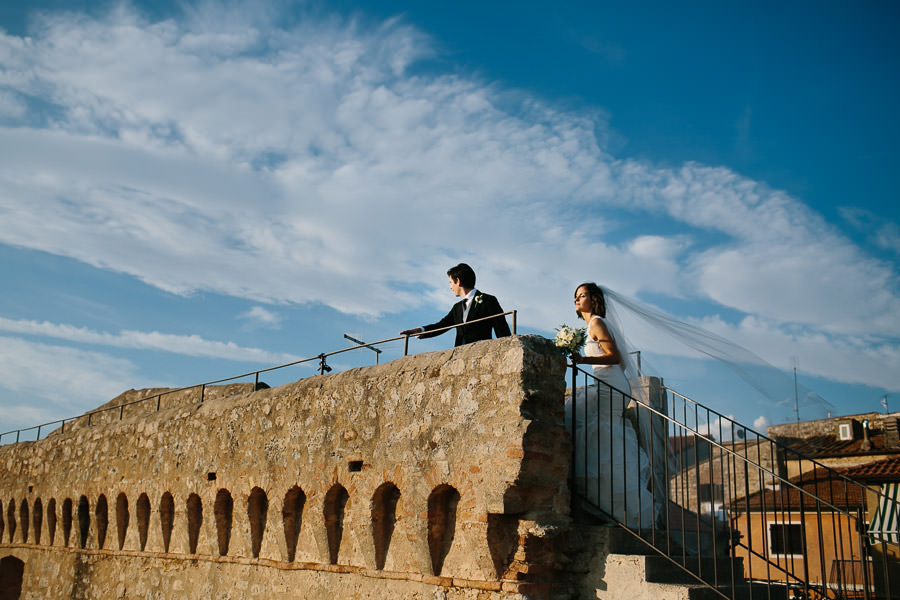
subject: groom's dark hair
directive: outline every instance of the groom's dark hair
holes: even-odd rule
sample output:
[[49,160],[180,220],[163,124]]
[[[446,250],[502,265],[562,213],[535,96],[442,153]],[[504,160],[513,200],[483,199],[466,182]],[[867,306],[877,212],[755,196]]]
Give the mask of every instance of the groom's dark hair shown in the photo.
[[475,289],[476,276],[474,270],[468,265],[464,263],[461,263],[447,270],[447,275],[454,280],[459,280],[459,284],[464,288],[469,289]]

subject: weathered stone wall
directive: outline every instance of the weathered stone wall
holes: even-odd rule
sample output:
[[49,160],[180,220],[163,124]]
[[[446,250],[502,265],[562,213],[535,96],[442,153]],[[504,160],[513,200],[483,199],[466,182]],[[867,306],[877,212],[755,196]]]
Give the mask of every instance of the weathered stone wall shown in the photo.
[[22,598],[474,598],[548,597],[561,593],[560,558],[552,549],[553,533],[568,523],[569,501],[566,481],[570,451],[563,424],[564,360],[548,341],[532,335],[478,343],[257,391],[232,387],[238,395],[210,394],[203,403],[189,402],[152,412],[135,409],[97,424],[80,423],[43,440],[0,448],[0,554],[24,561]]
[[697,445],[696,456],[693,446],[673,454],[669,484],[669,498],[691,511],[704,514],[713,512],[755,493],[771,481],[770,472],[785,476],[786,469],[780,456],[772,453],[773,446],[766,441],[753,440],[733,442],[727,441],[714,444],[698,438],[693,443]]
[[885,414],[876,412],[869,412],[852,415],[792,423],[787,423],[768,426],[767,431],[768,436],[775,440],[786,439],[790,440],[826,436],[831,436],[837,438],[839,425],[846,423],[850,424],[853,439],[860,439],[862,435],[861,422],[868,419],[870,430],[882,430],[888,420],[896,421],[900,413]]

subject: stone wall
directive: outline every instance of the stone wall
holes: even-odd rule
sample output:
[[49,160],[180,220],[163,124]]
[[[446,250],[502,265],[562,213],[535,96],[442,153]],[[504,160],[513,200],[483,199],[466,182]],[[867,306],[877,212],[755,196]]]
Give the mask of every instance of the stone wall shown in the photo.
[[570,452],[563,425],[564,361],[549,341],[533,335],[477,343],[451,350],[406,357],[386,364],[308,378],[280,387],[255,391],[246,386],[206,394],[203,404],[186,396],[184,404],[110,412],[102,422],[80,423],[43,440],[0,447],[0,555],[24,561],[22,598],[480,598],[549,597],[566,594],[560,555],[553,548],[554,533],[568,526],[569,500],[566,482]]
[[693,442],[697,447],[696,454],[693,447],[674,453],[671,463],[671,474],[669,482],[669,497],[675,502],[693,512],[706,514],[727,509],[731,504],[756,493],[772,480],[771,472],[784,477],[786,468],[777,452],[773,454],[773,447],[769,442],[756,440],[731,442],[727,441],[711,444],[698,436]]
[[868,420],[870,430],[883,430],[887,422],[892,420],[895,425],[900,413],[885,414],[876,412],[869,412],[852,415],[792,423],[787,423],[775,425],[769,425],[767,429],[768,436],[776,440],[785,439],[789,440],[830,436],[837,438],[840,424],[849,424],[853,439],[860,439],[862,435],[862,424],[863,420]]

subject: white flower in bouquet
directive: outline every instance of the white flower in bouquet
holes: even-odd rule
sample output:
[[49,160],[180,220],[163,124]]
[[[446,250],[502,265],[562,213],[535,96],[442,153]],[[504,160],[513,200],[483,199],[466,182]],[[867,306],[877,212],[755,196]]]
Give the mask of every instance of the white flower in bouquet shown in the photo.
[[557,333],[554,340],[555,345],[568,353],[574,354],[580,352],[586,341],[586,328],[574,328],[564,325],[556,329]]

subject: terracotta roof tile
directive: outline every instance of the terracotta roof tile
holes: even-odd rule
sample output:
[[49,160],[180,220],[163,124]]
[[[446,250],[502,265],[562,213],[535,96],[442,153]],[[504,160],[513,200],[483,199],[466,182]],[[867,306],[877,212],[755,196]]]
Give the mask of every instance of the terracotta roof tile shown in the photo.
[[852,510],[865,507],[864,489],[862,485],[847,481],[837,472],[827,469],[817,469],[791,479],[789,484],[781,484],[779,488],[762,490],[731,503],[731,510],[736,512],[759,511],[763,510],[770,511],[811,510],[832,511],[832,507],[843,510]]
[[847,468],[840,470],[843,474],[851,478],[861,480],[868,482],[877,482],[900,481],[900,456],[897,456],[866,464]]
[[850,440],[840,440],[836,435],[822,435],[803,438],[779,437],[775,440],[806,457],[813,458],[831,458],[845,456],[900,454],[900,447],[888,447],[885,443],[885,436],[883,430],[870,431],[869,437],[870,449],[863,449],[864,440],[860,439]]

